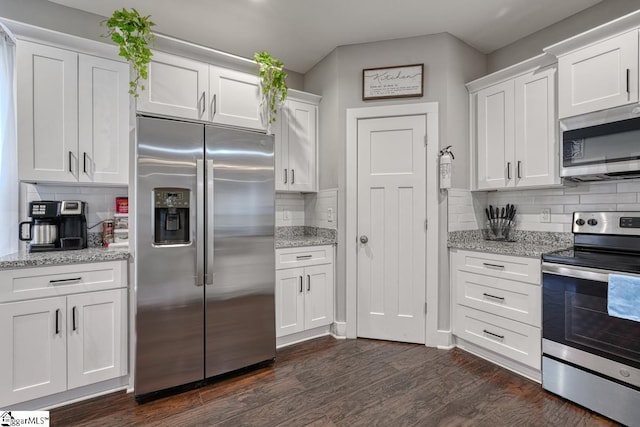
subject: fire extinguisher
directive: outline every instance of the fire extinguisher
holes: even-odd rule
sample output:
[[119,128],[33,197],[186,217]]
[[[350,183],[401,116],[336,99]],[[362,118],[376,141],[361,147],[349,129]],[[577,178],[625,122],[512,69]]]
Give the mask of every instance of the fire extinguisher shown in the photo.
[[451,188],[452,161],[455,158],[453,154],[450,150],[452,146],[450,145],[440,151],[439,170],[440,182],[439,189],[447,189]]

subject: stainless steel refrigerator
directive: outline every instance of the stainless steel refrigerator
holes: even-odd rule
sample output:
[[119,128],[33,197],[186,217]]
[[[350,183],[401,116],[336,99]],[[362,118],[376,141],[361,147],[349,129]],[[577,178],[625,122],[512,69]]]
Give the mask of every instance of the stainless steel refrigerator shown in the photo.
[[274,162],[273,137],[260,133],[168,119],[139,116],[137,120],[135,198],[136,353],[135,360],[135,394],[138,399],[155,392],[201,381],[207,378],[273,359],[275,355],[275,329],[274,296],[275,281],[274,238]]

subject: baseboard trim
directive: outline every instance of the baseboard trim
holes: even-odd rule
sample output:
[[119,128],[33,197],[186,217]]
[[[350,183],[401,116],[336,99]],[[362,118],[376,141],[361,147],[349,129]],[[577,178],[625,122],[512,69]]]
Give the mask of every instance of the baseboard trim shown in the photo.
[[277,349],[281,348],[323,336],[332,335],[330,325],[325,326],[317,328],[276,338],[276,347]]

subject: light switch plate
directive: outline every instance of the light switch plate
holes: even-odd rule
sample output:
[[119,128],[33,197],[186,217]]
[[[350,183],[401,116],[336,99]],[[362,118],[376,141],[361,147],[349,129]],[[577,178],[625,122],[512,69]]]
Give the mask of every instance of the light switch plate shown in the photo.
[[332,208],[328,208],[327,211],[327,218],[328,222],[333,222],[333,210]]
[[551,214],[551,210],[547,208],[543,209],[541,209],[540,214],[540,222],[543,223],[547,223],[551,222],[551,217],[550,219]]

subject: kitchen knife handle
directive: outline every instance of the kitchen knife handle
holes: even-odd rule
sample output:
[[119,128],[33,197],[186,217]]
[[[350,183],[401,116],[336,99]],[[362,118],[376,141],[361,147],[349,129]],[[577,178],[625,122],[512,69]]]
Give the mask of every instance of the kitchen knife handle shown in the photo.
[[307,275],[307,291],[310,291],[311,286],[310,285],[310,275]]

